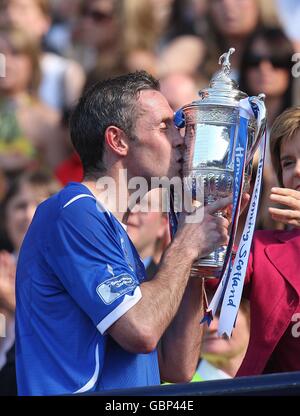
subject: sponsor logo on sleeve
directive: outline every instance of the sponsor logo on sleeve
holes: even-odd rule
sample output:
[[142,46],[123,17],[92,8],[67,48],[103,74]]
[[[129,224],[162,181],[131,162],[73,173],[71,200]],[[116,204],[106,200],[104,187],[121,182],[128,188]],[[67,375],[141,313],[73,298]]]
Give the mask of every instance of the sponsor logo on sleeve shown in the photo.
[[134,290],[136,288],[137,284],[135,280],[131,275],[127,274],[121,274],[105,281],[98,285],[96,289],[97,293],[103,302],[108,305],[112,303],[117,299],[127,293]]

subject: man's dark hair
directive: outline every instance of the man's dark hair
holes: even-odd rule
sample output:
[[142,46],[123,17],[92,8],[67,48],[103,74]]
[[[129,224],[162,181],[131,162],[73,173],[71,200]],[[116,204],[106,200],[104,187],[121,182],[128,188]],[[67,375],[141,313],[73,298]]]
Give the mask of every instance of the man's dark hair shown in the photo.
[[137,71],[137,72],[124,75],[96,83],[83,94],[72,114],[70,122],[71,139],[74,146],[79,155],[82,162],[85,177],[95,177],[106,170],[103,162],[104,146],[105,141],[104,137],[106,129],[110,126],[113,125],[123,130],[129,137],[133,137],[133,132],[138,114],[137,101],[140,91],[145,90],[159,90],[159,82],[145,71]]

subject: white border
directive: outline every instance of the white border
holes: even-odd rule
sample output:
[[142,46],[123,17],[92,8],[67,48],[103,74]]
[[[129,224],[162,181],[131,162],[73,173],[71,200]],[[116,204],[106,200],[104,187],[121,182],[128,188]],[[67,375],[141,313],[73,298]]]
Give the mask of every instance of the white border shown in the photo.
[[123,302],[120,304],[110,313],[101,321],[98,323],[97,328],[102,335],[104,335],[108,328],[114,323],[137,303],[142,298],[142,294],[139,286],[137,286],[133,294],[134,295],[125,295]]

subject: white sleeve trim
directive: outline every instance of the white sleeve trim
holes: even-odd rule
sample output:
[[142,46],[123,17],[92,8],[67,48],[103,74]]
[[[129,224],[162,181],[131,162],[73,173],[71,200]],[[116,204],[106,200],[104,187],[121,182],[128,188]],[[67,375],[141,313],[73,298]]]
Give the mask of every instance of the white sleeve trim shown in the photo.
[[110,313],[101,321],[98,323],[97,328],[102,335],[104,335],[107,329],[114,323],[137,303],[142,298],[142,294],[139,286],[137,286],[133,294],[134,295],[128,296],[130,295],[125,295],[124,299],[121,304],[120,304]]

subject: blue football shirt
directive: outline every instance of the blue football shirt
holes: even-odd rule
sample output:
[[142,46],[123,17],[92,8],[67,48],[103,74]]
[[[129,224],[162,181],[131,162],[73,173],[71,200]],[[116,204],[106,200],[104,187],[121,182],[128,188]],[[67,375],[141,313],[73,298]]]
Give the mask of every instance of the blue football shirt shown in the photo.
[[147,354],[132,354],[121,348],[107,333],[107,329],[141,299],[140,283],[145,279],[145,269],[123,226],[111,213],[100,206],[87,187],[78,183],[70,183],[61,191],[41,204],[38,208],[24,240],[18,260],[16,284],[17,307],[16,312],[16,366],[18,390],[19,395],[47,395],[91,392],[117,388],[124,388],[160,384],[157,351]]

